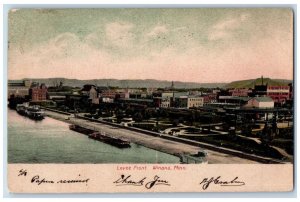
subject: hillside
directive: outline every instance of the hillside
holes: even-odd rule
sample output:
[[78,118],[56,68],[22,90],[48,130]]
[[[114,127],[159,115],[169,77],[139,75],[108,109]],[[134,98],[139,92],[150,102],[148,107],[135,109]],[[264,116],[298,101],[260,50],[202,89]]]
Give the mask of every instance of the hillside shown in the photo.
[[[99,86],[111,86],[123,88],[129,87],[130,88],[163,88],[170,87],[172,81],[165,81],[149,79],[143,80],[127,80],[107,79],[103,79],[83,80],[73,79],[59,78],[39,79],[33,78],[29,79],[35,82],[44,83],[48,86],[53,86],[57,85],[61,80],[65,86],[81,87],[86,84],[91,84]],[[227,83],[202,83],[186,82],[174,81],[174,87],[177,88],[187,89],[196,88],[215,88],[219,87],[221,88]],[[24,78],[27,79],[29,78]]]
[[[262,84],[262,80],[261,78],[257,78],[257,79],[244,80],[236,81],[229,83],[224,86],[224,88],[254,88],[255,85],[260,85]],[[292,82],[292,80],[275,79],[267,78],[263,78],[263,82],[264,86],[266,84],[273,86],[285,86]]]

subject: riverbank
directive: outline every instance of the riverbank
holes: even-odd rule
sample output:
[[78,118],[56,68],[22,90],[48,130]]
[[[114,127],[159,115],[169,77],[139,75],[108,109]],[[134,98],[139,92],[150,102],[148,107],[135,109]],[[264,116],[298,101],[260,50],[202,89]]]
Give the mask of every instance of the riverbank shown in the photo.
[[133,163],[142,164],[148,163],[155,164],[176,164],[180,163],[180,159],[178,157],[144,147],[140,145],[132,143],[130,148],[121,149],[105,143],[93,140],[82,134],[76,132],[69,129],[69,124],[63,121],[47,117],[41,121],[35,121],[19,114],[14,110],[8,109],[8,138],[7,142],[8,152],[8,163],[43,164],[109,164],[113,163],[120,164],[129,164]]
[[[63,114],[53,111],[45,110],[46,115],[52,118],[72,124],[81,124],[98,131],[103,131],[113,136],[120,138],[124,138],[134,143],[169,154],[176,155],[180,153],[189,153],[193,154],[198,152],[201,148],[199,146],[195,146],[174,141],[141,133],[142,132],[133,131],[123,128],[121,128],[97,122],[92,122],[87,120],[76,118],[69,118],[69,120],[66,120],[67,114]],[[216,151],[205,149],[208,154],[208,163],[215,164],[247,164],[260,163],[255,161]]]

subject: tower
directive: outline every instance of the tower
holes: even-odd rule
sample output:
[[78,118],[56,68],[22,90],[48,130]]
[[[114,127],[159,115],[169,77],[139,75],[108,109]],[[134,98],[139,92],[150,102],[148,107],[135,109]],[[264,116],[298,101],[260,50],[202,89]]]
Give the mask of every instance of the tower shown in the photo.
[[174,89],[174,81],[172,81],[171,88],[172,89]]

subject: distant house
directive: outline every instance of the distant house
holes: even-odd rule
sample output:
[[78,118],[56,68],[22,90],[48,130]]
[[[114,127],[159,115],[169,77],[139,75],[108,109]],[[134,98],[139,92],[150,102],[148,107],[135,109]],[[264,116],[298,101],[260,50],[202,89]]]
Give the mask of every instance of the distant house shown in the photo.
[[253,97],[255,98],[251,98],[244,107],[249,108],[274,108],[274,102],[272,98],[268,97]]
[[29,80],[11,80],[9,81],[8,82],[8,98],[12,96],[19,97],[24,97],[29,95],[29,90],[31,85],[31,81]]
[[188,97],[187,104],[187,108],[202,107],[203,107],[204,102],[204,98],[202,97],[197,97],[191,96],[193,97]]
[[81,94],[85,96],[86,96],[90,97],[88,98],[91,102],[91,103],[95,104],[99,104],[98,92],[95,85],[86,84],[88,85],[84,85],[83,88],[82,90],[81,88]]
[[197,107],[202,107],[204,103],[204,99],[203,97],[187,96],[178,96],[180,97],[176,97],[175,100],[174,106],[177,108],[188,108],[186,109]]
[[104,98],[108,98],[115,99],[117,94],[118,93],[114,90],[103,90],[101,93],[101,97]]
[[29,90],[29,94],[31,99],[31,101],[43,101],[47,100],[47,95],[48,91],[46,85],[44,84],[39,85],[38,83],[32,83],[32,84]]
[[169,97],[165,97],[161,99],[160,107],[163,108],[169,108],[171,105],[171,98]]
[[106,103],[113,103],[114,101],[114,99],[107,97],[102,97],[101,100],[101,102]]
[[204,101],[204,103],[216,103],[217,101],[217,94],[212,93],[208,93],[203,95]]
[[95,85],[87,84],[86,85],[85,84],[81,90],[81,94],[84,95],[89,96],[90,94],[90,92],[92,88],[94,89],[97,87]]
[[251,92],[252,94],[252,90],[247,88],[234,88],[236,89],[231,89],[230,88],[229,93],[231,93],[231,96],[240,97],[247,97]]
[[139,99],[141,98],[135,99],[131,98],[125,99],[121,99],[121,98],[117,100],[118,103],[124,105],[126,105],[134,107],[139,108],[154,107],[154,101],[151,99]]
[[248,103],[248,101],[252,98],[248,97],[244,97],[230,96],[219,96],[218,100],[220,103],[233,104],[236,106],[243,106]]

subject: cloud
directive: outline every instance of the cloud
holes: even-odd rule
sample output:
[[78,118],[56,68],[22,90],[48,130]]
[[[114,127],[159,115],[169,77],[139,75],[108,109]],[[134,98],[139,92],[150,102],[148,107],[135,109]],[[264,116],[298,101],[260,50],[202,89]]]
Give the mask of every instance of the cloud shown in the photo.
[[40,77],[60,77],[77,78],[81,77],[86,79],[88,75],[100,75],[104,72],[108,72],[109,65],[111,58],[109,54],[102,50],[96,49],[92,47],[84,41],[81,41],[77,35],[68,32],[66,33],[62,33],[48,41],[35,46],[31,51],[21,52],[16,44],[12,44],[9,51],[9,75],[17,78]]
[[245,13],[237,17],[233,17],[223,20],[220,21],[213,25],[209,30],[208,36],[208,40],[213,41],[217,40],[231,38],[234,33],[234,31],[241,27],[241,25],[247,21],[249,19],[250,15]]
[[21,53],[15,45],[10,46],[9,57],[9,79],[31,78],[63,77],[70,78],[87,79],[104,78],[127,79],[145,79],[174,80],[202,82],[219,82],[253,78],[263,75],[273,78],[291,78],[293,68],[292,40],[288,43],[280,37],[281,35],[275,32],[266,39],[262,39],[255,41],[248,46],[241,44],[234,44],[224,50],[209,52],[205,46],[192,48],[185,51],[181,51],[176,48],[165,48],[162,50],[150,51],[138,57],[132,58],[115,59],[110,52],[102,48],[95,48],[71,33],[63,33],[36,47],[32,51]]
[[[85,36],[79,36],[70,32],[62,33],[43,43],[36,43],[22,53],[19,49],[22,44],[11,43],[9,49],[9,66],[8,71],[10,79],[18,79],[27,77],[60,77],[84,79],[105,78],[128,79],[150,79],[192,81],[199,82],[218,82],[254,78],[261,75],[276,78],[291,78],[293,71],[293,37],[292,27],[287,32],[280,29],[276,31],[275,27],[271,26],[264,36],[252,36],[240,43],[230,42],[230,46],[219,46],[213,43],[197,43],[195,37],[181,38],[193,31],[188,27],[177,27],[158,25],[144,29],[145,25],[139,27],[138,23],[118,22],[114,21],[109,23],[95,25],[92,32]],[[210,40],[234,39],[240,29],[245,29],[245,25],[255,27],[249,20],[250,16],[246,14],[241,14],[235,18],[231,16],[217,22],[206,30],[199,27],[199,33],[204,34],[208,31]],[[149,41],[150,37],[164,36],[168,35],[165,40],[155,38]],[[176,31],[181,31],[178,38]]]
[[158,25],[156,26],[153,28],[151,30],[147,35],[149,38],[155,38],[155,37],[167,34],[169,31],[165,25]]
[[129,47],[133,42],[135,36],[133,32],[134,25],[132,23],[124,22],[111,22],[113,23],[108,23],[105,27],[105,31],[106,37],[113,46],[122,47],[122,48],[127,47]]

